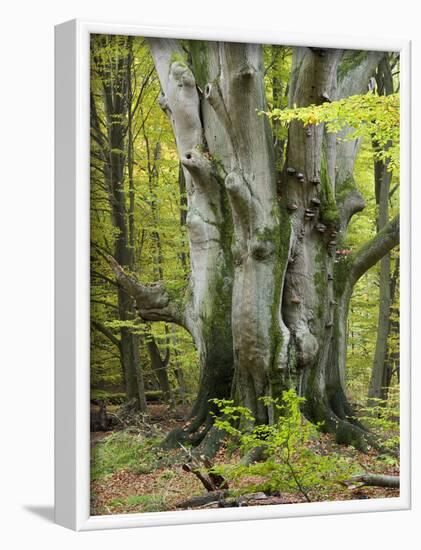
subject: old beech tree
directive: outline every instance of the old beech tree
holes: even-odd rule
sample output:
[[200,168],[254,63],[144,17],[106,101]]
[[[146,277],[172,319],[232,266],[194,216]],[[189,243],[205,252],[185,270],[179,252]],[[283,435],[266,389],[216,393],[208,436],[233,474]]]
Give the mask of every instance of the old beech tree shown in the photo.
[[[230,398],[251,409],[257,423],[270,423],[275,411],[260,398],[264,396],[279,397],[284,389],[294,387],[305,399],[305,414],[313,422],[323,422],[326,429],[336,434],[338,442],[351,442],[363,448],[367,433],[354,417],[345,393],[346,327],[349,303],[354,285],[365,272],[399,243],[399,220],[386,223],[379,233],[359,250],[337,260],[336,247],[346,241],[347,227],[352,216],[365,207],[352,174],[358,146],[356,141],[339,141],[334,134],[327,134],[322,124],[305,127],[296,120],[290,126],[284,166],[276,166],[273,136],[269,120],[257,112],[267,110],[264,83],[263,49],[260,45],[193,41],[187,45],[175,40],[148,39],[162,91],[159,103],[170,119],[185,177],[188,200],[187,221],[192,271],[188,288],[180,297],[166,290],[164,284],[145,285],[111,258],[118,281],[134,297],[139,315],[145,320],[173,322],[183,326],[192,335],[200,356],[199,390],[188,425],[169,437],[172,442],[187,440],[212,448],[217,438],[212,426],[212,398]],[[383,56],[381,52],[351,52],[299,47],[293,50],[289,105],[306,106],[366,92],[371,78]]]

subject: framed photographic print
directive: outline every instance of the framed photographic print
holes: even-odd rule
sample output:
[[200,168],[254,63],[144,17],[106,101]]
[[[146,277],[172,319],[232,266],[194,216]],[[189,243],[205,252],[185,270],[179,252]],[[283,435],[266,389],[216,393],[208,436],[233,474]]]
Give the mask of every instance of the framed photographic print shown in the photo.
[[409,136],[410,122],[410,43],[391,39],[357,39],[287,33],[220,31],[69,21],[56,27],[56,522],[78,530],[405,509],[410,507],[410,194]]

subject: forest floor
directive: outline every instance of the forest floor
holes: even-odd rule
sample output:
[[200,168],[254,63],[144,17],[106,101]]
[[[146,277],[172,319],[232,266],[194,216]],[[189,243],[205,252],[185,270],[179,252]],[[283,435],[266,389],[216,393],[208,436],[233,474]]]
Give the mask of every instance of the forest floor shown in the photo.
[[[178,409],[176,413],[170,412],[166,406],[158,404],[150,404],[147,422],[144,426],[111,432],[91,432],[91,515],[117,514],[177,510],[177,503],[206,493],[202,484],[193,474],[183,470],[182,466],[187,460],[186,454],[181,450],[165,451],[156,447],[156,442],[172,429],[184,424],[183,410]],[[349,458],[361,467],[361,473],[365,472],[392,475],[399,475],[398,467],[382,460],[377,451],[371,450],[365,454],[351,447],[337,445],[330,434],[321,434],[319,440],[311,442],[313,452],[323,454],[339,453]],[[361,486],[357,483],[344,485],[337,482],[337,489],[326,491],[310,491],[312,501],[333,501],[398,497],[400,489]],[[306,502],[304,497],[299,491],[278,494],[259,501],[253,501],[253,505],[281,504]],[[238,452],[229,453],[226,447],[222,447],[213,460],[214,465],[239,462]],[[258,479],[244,477],[230,483],[230,490],[240,492],[251,483],[259,483]],[[217,507],[218,503],[205,506],[206,508]]]

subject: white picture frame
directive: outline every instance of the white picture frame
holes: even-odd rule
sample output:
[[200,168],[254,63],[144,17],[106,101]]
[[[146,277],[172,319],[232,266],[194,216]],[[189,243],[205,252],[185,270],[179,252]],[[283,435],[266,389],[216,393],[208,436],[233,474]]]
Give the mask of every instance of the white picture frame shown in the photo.
[[[241,30],[195,29],[73,20],[56,26],[55,41],[55,291],[55,522],[75,530],[88,530],[242,520],[411,509],[410,389],[411,385],[410,325],[411,243],[410,114],[411,44],[408,40],[369,37],[365,39],[342,36],[291,33],[256,30],[248,32]],[[390,51],[399,51],[401,56],[401,336],[401,421],[400,496],[396,498],[280,505],[258,507],[98,516],[90,516],[90,510],[89,343],[89,248],[89,38],[92,33],[216,40]]]

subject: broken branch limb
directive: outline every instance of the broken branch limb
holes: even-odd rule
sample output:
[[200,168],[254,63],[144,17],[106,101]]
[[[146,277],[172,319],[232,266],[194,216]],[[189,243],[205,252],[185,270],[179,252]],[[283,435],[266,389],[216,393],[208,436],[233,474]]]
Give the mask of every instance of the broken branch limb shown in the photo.
[[108,255],[107,259],[116,277],[118,284],[130,295],[134,298],[140,317],[145,320],[154,321],[163,321],[172,322],[184,326],[183,317],[180,312],[178,305],[173,303],[164,287],[159,283],[149,285],[145,285],[139,282],[134,276],[127,274],[117,261],[113,257]]
[[222,489],[228,489],[228,483],[223,477],[212,470],[213,466],[209,458],[204,455],[195,456],[182,445],[180,444],[181,449],[188,454],[189,458],[188,462],[182,465],[182,469],[187,472],[192,473],[199,479],[207,491],[210,492],[220,491]]
[[192,464],[187,463],[182,465],[182,469],[187,472],[193,473],[200,481],[208,492],[211,492],[215,490],[215,487],[207,475],[202,473],[199,469],[193,466]]

